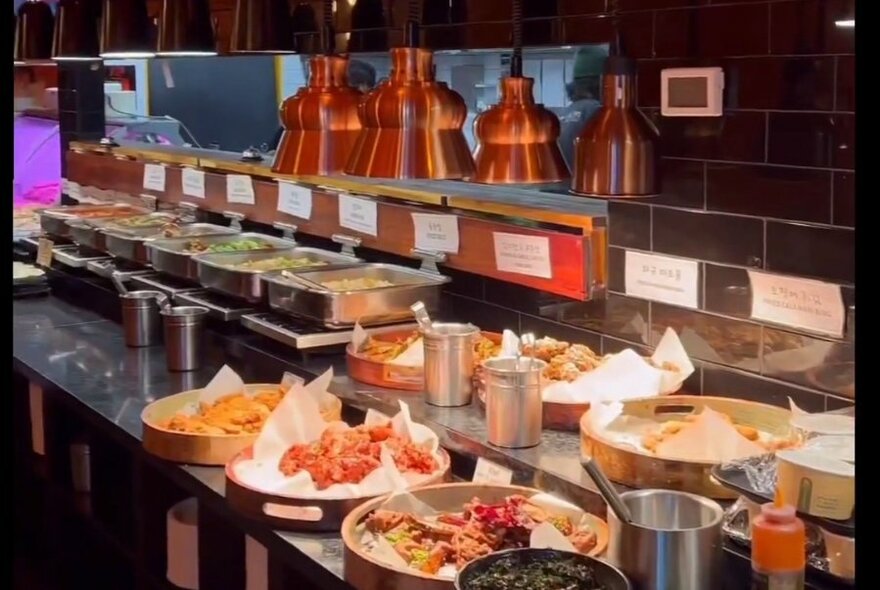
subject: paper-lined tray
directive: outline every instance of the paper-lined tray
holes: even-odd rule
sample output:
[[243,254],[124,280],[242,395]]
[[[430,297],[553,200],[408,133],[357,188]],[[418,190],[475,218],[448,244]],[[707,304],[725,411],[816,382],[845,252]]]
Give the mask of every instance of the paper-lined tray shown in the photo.
[[[229,367],[224,367],[205,388],[182,392],[153,402],[144,409],[141,416],[143,427],[143,447],[152,454],[172,462],[218,466],[223,466],[235,455],[254,443],[259,433],[221,434],[205,434],[172,430],[162,424],[175,415],[195,415],[199,410],[200,404],[211,404],[224,397],[242,392],[247,396],[253,396],[263,392],[278,390],[283,386],[279,383],[245,384]],[[324,391],[317,394],[322,421],[332,422],[340,420],[342,404],[339,398]]]
[[[737,429],[719,416],[728,416],[734,425],[757,430],[760,444],[770,444],[774,441],[794,441],[795,434],[790,424],[791,412],[783,408],[739,399],[702,396],[673,395],[605,404],[595,404],[580,420],[582,453],[593,457],[611,481],[632,487],[670,489],[694,493],[717,499],[733,499],[738,495],[712,479],[711,468],[732,458],[763,454],[767,451],[756,443],[740,436]],[[645,436],[658,432],[658,427],[671,422],[686,422],[694,417],[701,417],[675,435],[659,441],[653,452],[644,446]]]
[[[368,516],[378,509],[407,512],[430,518],[441,512],[459,513],[463,505],[477,498],[482,504],[497,504],[514,495],[524,496],[559,516],[567,516],[575,526],[595,532],[595,546],[585,554],[593,556],[602,555],[607,547],[609,526],[601,518],[585,512],[571,504],[532,488],[468,483],[455,483],[422,487],[406,493],[400,493],[371,500],[360,505],[349,514],[342,524],[341,531],[344,544],[344,573],[346,581],[358,590],[381,590],[392,586],[397,590],[452,590],[455,572],[450,563],[435,574],[425,573],[408,565],[394,550],[390,543],[379,540],[366,530],[365,522]],[[537,548],[551,548],[571,551],[574,547],[548,521],[532,531],[528,545]]]
[[[566,431],[578,431],[581,417],[593,403],[619,401],[672,394],[678,391],[688,376],[693,373],[694,367],[676,333],[668,328],[653,354],[648,360],[630,349],[603,357],[599,365],[590,371],[583,372],[572,382],[546,380],[542,391],[543,399],[543,428]],[[515,355],[516,336],[506,330],[501,355]],[[485,404],[485,374],[479,370],[475,376],[479,401]],[[675,367],[674,370],[661,367]]]

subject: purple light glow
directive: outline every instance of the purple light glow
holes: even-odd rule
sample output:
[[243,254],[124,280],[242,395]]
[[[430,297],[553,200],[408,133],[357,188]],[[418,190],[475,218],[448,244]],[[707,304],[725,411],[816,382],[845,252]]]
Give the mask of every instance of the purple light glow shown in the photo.
[[60,200],[60,143],[57,121],[28,117],[14,117],[14,184],[13,189],[14,205],[18,206],[29,203],[54,204]]

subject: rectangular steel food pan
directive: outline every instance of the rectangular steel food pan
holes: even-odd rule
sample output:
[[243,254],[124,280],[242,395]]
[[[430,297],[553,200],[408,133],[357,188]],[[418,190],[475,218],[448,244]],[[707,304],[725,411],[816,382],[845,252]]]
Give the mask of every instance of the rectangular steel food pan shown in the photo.
[[[153,227],[124,229],[106,227],[103,231],[105,235],[106,246],[109,253],[116,257],[142,264],[149,264],[150,260],[145,245],[148,241],[168,237],[162,228]],[[190,238],[213,235],[225,235],[234,234],[238,231],[229,227],[203,223],[195,223],[178,226],[175,231],[179,231],[178,236]]]
[[[267,274],[262,278],[268,286],[269,304],[275,310],[320,322],[327,327],[338,328],[351,326],[358,322],[364,325],[375,325],[412,319],[411,305],[419,301],[424,303],[429,312],[438,310],[441,286],[451,279],[441,275],[390,264],[370,263],[351,268],[337,269],[303,270],[290,279],[282,273]],[[391,282],[394,286],[346,292],[332,291],[321,286],[323,282],[333,280],[371,278]]]
[[[150,262],[155,270],[173,276],[191,281],[198,282],[198,265],[191,258],[197,254],[184,251],[193,238],[164,238],[148,241],[146,245]],[[286,239],[254,232],[247,232],[233,235],[220,235],[200,237],[199,240],[207,245],[222,244],[234,241],[250,239],[263,241],[272,246],[264,250],[242,251],[246,252],[267,252],[282,249],[288,249],[296,247],[296,242]]]
[[90,248],[99,252],[106,252],[106,241],[103,232],[93,225],[77,218],[67,221],[70,237],[76,244]]
[[[263,301],[265,290],[261,277],[271,271],[248,270],[232,268],[232,265],[284,256],[295,258],[305,257],[326,263],[321,268],[337,268],[360,264],[360,260],[353,257],[316,248],[298,247],[289,249],[252,251],[231,253],[210,253],[194,255],[192,259],[198,266],[198,281],[208,289],[252,302]],[[301,272],[310,268],[306,267],[290,271]]]
[[123,204],[103,204],[101,205],[82,205],[55,207],[44,209],[39,212],[40,223],[42,231],[50,235],[65,237],[70,235],[67,221],[77,219],[86,219],[82,216],[106,210],[108,218],[144,214],[149,212],[145,209]]

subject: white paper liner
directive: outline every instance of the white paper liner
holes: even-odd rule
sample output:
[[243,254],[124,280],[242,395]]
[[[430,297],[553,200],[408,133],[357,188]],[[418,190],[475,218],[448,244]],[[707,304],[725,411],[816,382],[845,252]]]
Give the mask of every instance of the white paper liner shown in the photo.
[[[279,469],[279,463],[283,455],[294,445],[316,442],[327,429],[348,430],[349,426],[343,422],[324,423],[313,396],[304,394],[315,382],[307,386],[295,385],[270,416],[255,443],[253,458],[236,462],[233,468],[236,478],[244,485],[275,495],[311,499],[343,499],[378,496],[399,489],[412,487],[423,483],[437,474],[400,473],[386,448],[380,455],[381,464],[358,484],[334,484],[320,491],[308,471],[301,471],[288,478]],[[443,460],[439,452],[439,441],[431,429],[423,425],[413,423],[407,405],[400,401],[400,412],[390,420],[392,429],[397,435],[409,438],[413,443],[430,449],[439,465]],[[363,424],[370,426],[389,422],[389,417],[369,409]],[[316,381],[325,379],[328,385],[333,373],[329,371]]]
[[[568,516],[576,529],[591,525],[591,516],[575,505],[546,493],[539,493],[528,498],[530,502],[554,514]],[[383,535],[371,533],[362,526],[361,544],[374,558],[398,569],[414,571],[396,551]],[[420,500],[407,491],[391,495],[378,509],[412,514],[418,518],[430,520],[443,512]],[[534,528],[530,536],[530,547],[542,549],[547,548],[575,552],[576,550],[569,540],[551,523],[546,522]],[[445,564],[434,576],[445,579],[453,579],[458,571],[454,564]]]
[[[401,367],[424,367],[424,350],[423,339],[420,337],[414,341],[396,357],[386,362],[385,364]],[[359,353],[369,337],[368,332],[358,323],[356,323],[352,334],[351,342],[354,351]]]
[[811,434],[855,436],[855,417],[831,412],[811,414],[798,407],[789,396],[789,403],[792,415],[790,422],[792,426]]

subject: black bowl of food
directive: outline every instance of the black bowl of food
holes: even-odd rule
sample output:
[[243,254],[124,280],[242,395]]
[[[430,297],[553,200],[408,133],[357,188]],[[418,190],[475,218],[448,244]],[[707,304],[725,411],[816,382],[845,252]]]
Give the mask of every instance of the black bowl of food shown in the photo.
[[622,572],[604,561],[582,554],[548,549],[523,548],[496,552],[470,562],[459,571],[455,580],[455,590],[632,590],[632,586]]

